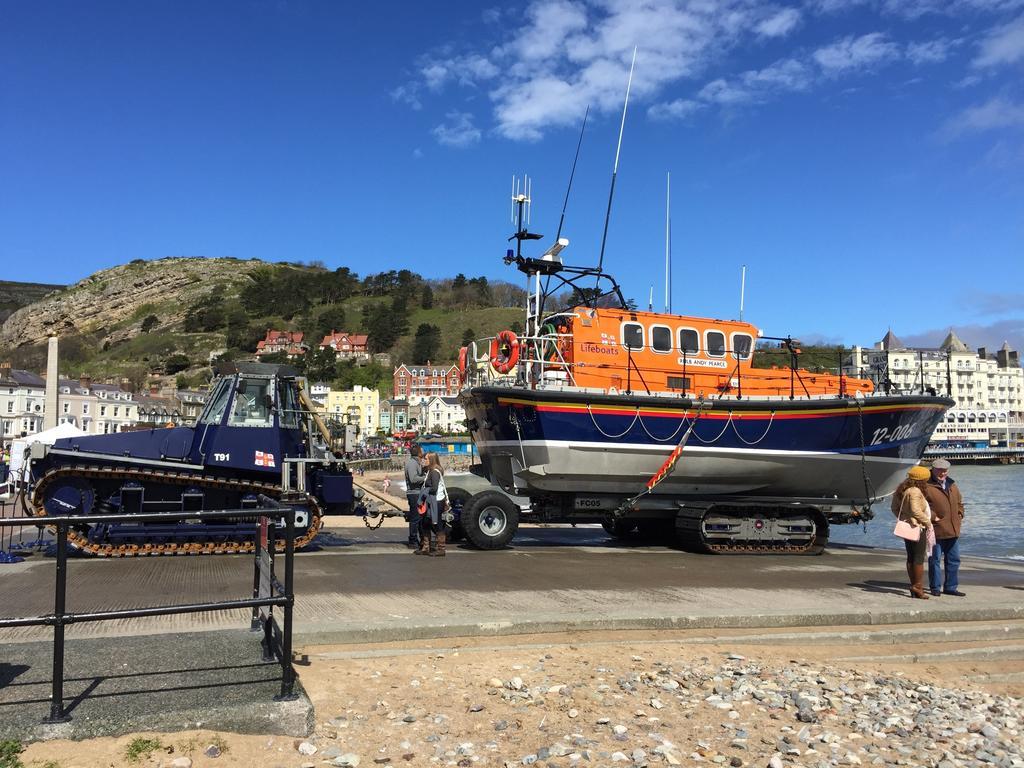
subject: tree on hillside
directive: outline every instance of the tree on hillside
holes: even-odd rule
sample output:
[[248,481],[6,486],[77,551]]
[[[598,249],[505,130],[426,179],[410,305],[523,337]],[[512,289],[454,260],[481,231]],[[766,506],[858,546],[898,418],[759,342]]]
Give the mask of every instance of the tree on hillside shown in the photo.
[[433,307],[434,301],[433,291],[429,284],[424,284],[421,295],[421,300],[420,304],[422,309],[427,310],[431,309]]
[[474,304],[482,306],[486,306],[492,303],[491,291],[486,277],[482,276],[468,280],[470,300]]
[[164,362],[163,369],[166,374],[172,375],[191,367],[191,360],[184,354],[177,353],[169,356]]
[[309,349],[301,359],[301,367],[307,378],[313,381],[329,381],[335,377],[337,360],[335,351],[330,348],[321,348],[317,346]]
[[319,340],[335,331],[340,331],[345,330],[346,314],[344,308],[339,305],[327,307],[317,318],[315,324],[307,325],[308,331],[311,341],[319,342]]
[[476,340],[476,334],[473,328],[466,328],[463,332],[461,342],[461,346],[468,346],[472,342]]
[[394,320],[391,308],[387,305],[376,303],[364,306],[363,310],[362,325],[368,337],[367,346],[370,353],[377,353],[386,351],[392,347],[404,331],[404,327],[400,329]]
[[229,326],[227,331],[225,340],[228,347],[235,350],[251,352],[255,350],[259,341],[264,338],[265,333],[265,329],[262,324],[239,324]]
[[141,330],[143,333],[147,333],[159,324],[159,319],[155,314],[150,314],[143,319],[141,326]]
[[202,298],[187,309],[183,328],[187,332],[208,332],[217,330],[225,326],[226,318],[226,311],[224,301],[224,290],[223,286],[218,286],[208,295]]
[[333,387],[344,390],[350,390],[356,385],[376,389],[382,393],[390,391],[392,376],[391,370],[374,362],[359,367],[353,359],[347,359],[339,362],[336,367],[336,376],[333,383]]
[[436,357],[441,343],[441,329],[437,326],[425,323],[419,325],[415,333],[412,356],[414,364],[423,364]]

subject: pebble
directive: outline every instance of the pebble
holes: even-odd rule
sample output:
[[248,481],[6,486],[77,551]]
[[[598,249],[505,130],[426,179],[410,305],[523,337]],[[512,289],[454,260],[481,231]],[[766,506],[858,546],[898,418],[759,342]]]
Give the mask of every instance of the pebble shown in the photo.
[[[178,757],[170,763],[171,768],[190,768],[193,764],[191,758],[187,757]],[[16,765],[13,762],[12,765]]]
[[216,758],[220,756],[222,752],[221,748],[215,744],[211,744],[206,747],[204,754],[208,757],[212,758]]
[[342,767],[340,768],[357,768],[360,763],[360,757],[353,753],[346,753],[335,758],[331,765]]
[[297,750],[300,754],[307,756],[311,756],[317,753],[318,750],[316,745],[308,741],[303,741],[298,745]]

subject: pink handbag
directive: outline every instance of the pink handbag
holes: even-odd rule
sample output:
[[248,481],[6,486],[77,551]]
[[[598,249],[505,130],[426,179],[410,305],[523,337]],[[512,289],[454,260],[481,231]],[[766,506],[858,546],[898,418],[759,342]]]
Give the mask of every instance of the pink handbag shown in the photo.
[[[920,540],[921,532],[921,528],[913,525],[898,518],[894,531],[896,536],[908,541],[916,542]],[[906,500],[905,493],[900,506],[900,515],[902,515],[903,506]]]

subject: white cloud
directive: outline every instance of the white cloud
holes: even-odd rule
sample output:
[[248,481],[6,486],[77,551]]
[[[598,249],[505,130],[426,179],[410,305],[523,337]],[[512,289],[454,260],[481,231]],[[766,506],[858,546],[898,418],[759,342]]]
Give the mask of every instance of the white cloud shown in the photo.
[[1000,97],[995,97],[984,103],[970,107],[948,121],[939,132],[943,138],[954,138],[967,133],[974,133],[1020,126],[1024,126],[1024,104],[1015,103]]
[[908,43],[906,50],[906,55],[909,60],[916,65],[920,65],[940,63],[948,57],[951,50],[956,43],[945,38],[939,38],[934,40],[917,43]]
[[810,0],[809,5],[813,10],[822,13],[842,13],[861,6],[874,6],[887,15],[898,16],[905,19],[913,20],[929,15],[951,16],[970,12],[999,13],[1009,12],[1024,6],[1024,0]]
[[849,36],[830,45],[817,49],[812,56],[826,75],[833,76],[886,63],[900,56],[899,47],[895,44],[886,40],[884,34],[876,32],[857,37]]
[[684,120],[703,109],[707,105],[691,99],[677,99],[670,102],[655,104],[649,107],[647,114],[651,119],[659,121],[678,120]]
[[479,142],[482,134],[480,130],[475,127],[472,114],[464,112],[453,111],[446,114],[446,122],[433,128],[433,134],[439,143],[450,146],[463,147]]
[[800,20],[801,15],[799,10],[792,8],[785,8],[758,23],[755,27],[755,30],[759,35],[772,38],[785,36],[796,27]]
[[981,43],[979,54],[972,63],[973,67],[982,68],[1015,63],[1024,59],[1024,14],[1013,21],[1003,26],[993,29]]
[[[914,18],[924,13],[1003,12],[1024,0],[807,0],[791,7],[757,0],[531,0],[522,12],[501,11],[501,41],[480,39],[461,48],[448,43],[419,58],[413,80],[391,91],[392,98],[419,109],[427,102],[423,95],[457,88],[475,91],[475,105],[490,104],[493,133],[517,140],[538,140],[548,130],[578,124],[588,105],[595,113],[613,114],[620,111],[634,45],[639,47],[631,100],[648,104],[648,116],[657,120],[685,119],[710,105],[732,106],[763,103],[768,99],[877,69],[899,59],[921,66],[945,61],[963,40],[944,37],[908,43],[898,42],[881,32],[841,37],[815,48],[794,48],[788,56],[767,66],[734,73],[715,68],[742,55],[743,61],[796,29],[807,14],[836,13],[857,6],[875,13]],[[975,69],[1024,58],[1024,21],[1023,17],[992,32],[980,45]],[[463,145],[481,139],[479,112],[475,120],[462,110],[452,114],[467,115],[468,125],[449,116],[433,131],[440,142]],[[689,84],[690,92],[661,95],[678,84]],[[483,10],[489,22],[496,16]]]

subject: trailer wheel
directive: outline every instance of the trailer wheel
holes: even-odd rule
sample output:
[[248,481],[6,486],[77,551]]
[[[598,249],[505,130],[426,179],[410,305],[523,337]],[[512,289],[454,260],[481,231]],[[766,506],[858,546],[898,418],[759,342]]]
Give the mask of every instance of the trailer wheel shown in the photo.
[[455,514],[455,520],[452,525],[448,536],[448,540],[453,543],[460,541],[465,538],[465,532],[462,523],[469,502],[472,497],[467,491],[460,489],[448,489],[449,502]]
[[506,547],[514,537],[519,525],[519,509],[509,497],[498,491],[485,491],[472,498],[464,508],[461,520],[463,529],[468,540],[476,547],[487,550],[500,549]]

